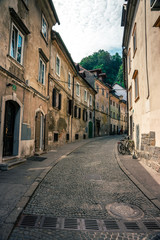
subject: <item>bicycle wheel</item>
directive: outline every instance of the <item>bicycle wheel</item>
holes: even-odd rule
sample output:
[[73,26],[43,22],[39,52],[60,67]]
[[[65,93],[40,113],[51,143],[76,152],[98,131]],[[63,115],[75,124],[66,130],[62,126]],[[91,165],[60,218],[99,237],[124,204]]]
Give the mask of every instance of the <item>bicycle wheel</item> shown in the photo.
[[122,153],[124,155],[126,153],[126,149],[124,145],[122,143],[120,146],[121,155]]
[[121,148],[120,147],[122,143],[120,142],[118,142],[117,145],[117,149],[120,154],[121,154]]

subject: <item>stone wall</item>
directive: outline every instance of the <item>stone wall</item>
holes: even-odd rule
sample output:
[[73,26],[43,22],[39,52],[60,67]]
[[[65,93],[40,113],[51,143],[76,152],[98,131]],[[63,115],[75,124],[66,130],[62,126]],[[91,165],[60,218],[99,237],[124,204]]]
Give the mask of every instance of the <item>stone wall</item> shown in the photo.
[[156,147],[155,134],[155,132],[152,132],[152,131],[147,134],[142,134],[141,139],[141,150],[138,155],[144,160],[147,165],[151,167],[158,172],[160,172],[160,147]]

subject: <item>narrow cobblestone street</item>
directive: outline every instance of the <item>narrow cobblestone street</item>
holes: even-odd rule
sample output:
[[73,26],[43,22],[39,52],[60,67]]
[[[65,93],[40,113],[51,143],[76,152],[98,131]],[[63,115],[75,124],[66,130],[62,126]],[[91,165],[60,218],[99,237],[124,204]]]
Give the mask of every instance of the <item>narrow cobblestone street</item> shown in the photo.
[[[59,227],[44,227],[40,224],[33,227],[25,227],[17,224],[9,239],[12,240],[33,240],[42,239],[47,240],[51,239],[60,240],[66,239],[68,240],[72,239],[76,240],[81,239],[124,239],[152,239],[159,233],[145,228],[144,223],[148,221],[160,221],[160,212],[143,194],[120,169],[116,159],[114,151],[117,137],[102,137],[94,140],[79,148],[61,160],[57,165],[53,167],[41,183],[33,195],[22,214],[27,215],[40,216],[39,220],[49,217],[58,219],[59,223]],[[73,227],[65,227],[64,219],[78,219],[80,227],[74,230]],[[105,230],[104,226],[105,221],[115,221],[120,227],[114,230]],[[97,220],[99,227],[98,229],[87,227],[84,231],[83,223],[87,224],[87,220]],[[125,230],[123,226],[127,221],[131,223],[138,223],[141,228]],[[133,205],[136,209],[129,215]],[[117,211],[114,216],[112,209]],[[127,217],[121,218],[121,213]],[[111,205],[111,211],[108,210]]]

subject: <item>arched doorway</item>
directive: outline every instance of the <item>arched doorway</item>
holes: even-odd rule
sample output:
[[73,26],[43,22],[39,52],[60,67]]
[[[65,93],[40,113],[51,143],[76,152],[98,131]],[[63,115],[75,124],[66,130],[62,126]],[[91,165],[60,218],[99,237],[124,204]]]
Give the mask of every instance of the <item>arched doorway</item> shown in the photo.
[[93,124],[90,120],[89,125],[89,138],[92,138],[93,136]]
[[4,122],[3,141],[3,155],[4,157],[9,156],[17,156],[19,151],[19,139],[20,121],[20,107],[18,103],[12,100],[9,100],[5,102],[5,115]]

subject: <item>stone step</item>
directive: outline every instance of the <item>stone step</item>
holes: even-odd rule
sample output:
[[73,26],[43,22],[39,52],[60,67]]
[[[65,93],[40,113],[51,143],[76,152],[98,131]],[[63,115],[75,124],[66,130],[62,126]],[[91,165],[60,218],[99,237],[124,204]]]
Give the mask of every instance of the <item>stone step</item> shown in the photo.
[[21,164],[27,161],[26,160],[25,158],[21,159],[23,158],[13,158],[13,159],[5,161],[6,162],[0,163],[0,170],[5,171],[6,171],[16,166],[17,165]]

